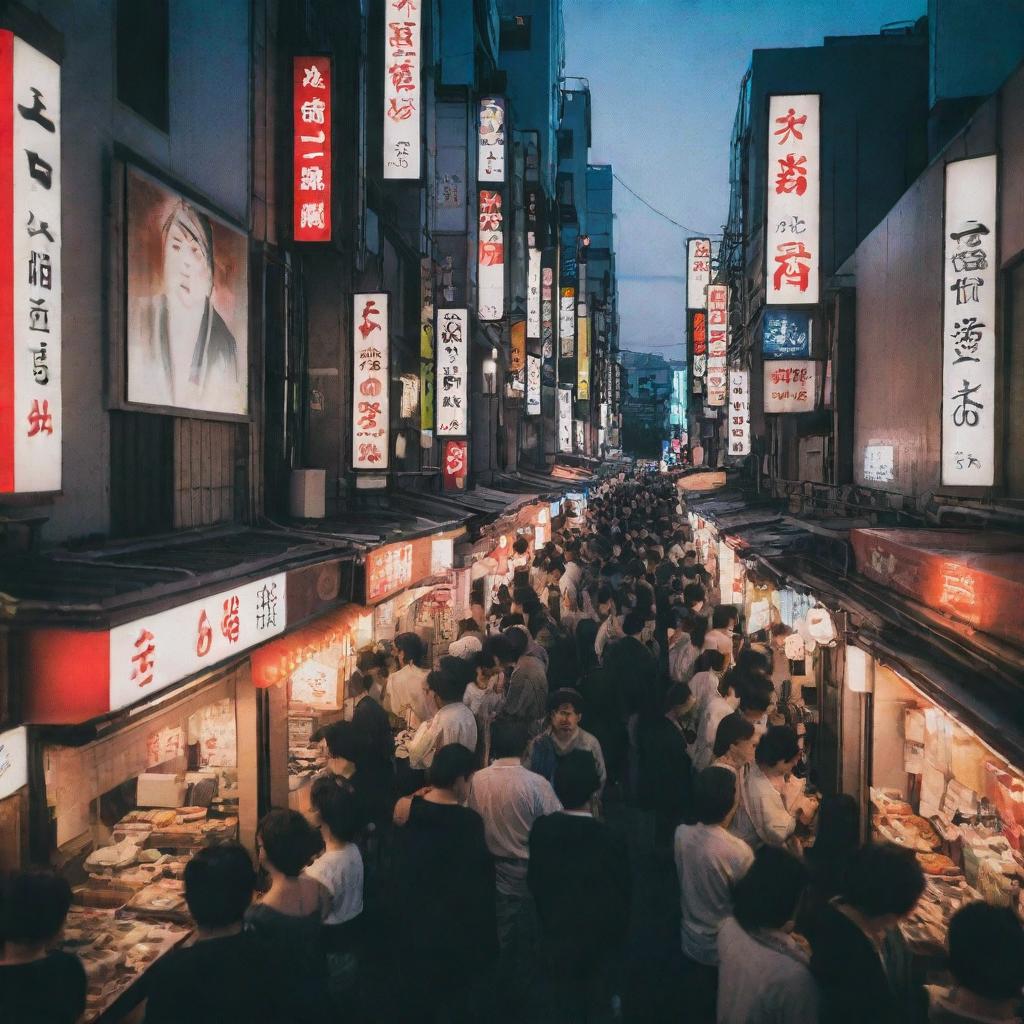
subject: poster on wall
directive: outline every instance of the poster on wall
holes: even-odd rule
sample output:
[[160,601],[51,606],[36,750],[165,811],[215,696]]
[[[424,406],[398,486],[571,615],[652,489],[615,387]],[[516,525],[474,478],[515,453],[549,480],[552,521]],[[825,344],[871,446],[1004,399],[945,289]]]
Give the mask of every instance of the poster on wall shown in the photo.
[[812,318],[809,312],[797,310],[767,308],[764,314],[762,334],[762,352],[765,359],[806,359],[811,357]]
[[992,155],[947,163],[945,170],[943,361],[942,398],[942,484],[958,486],[991,487],[995,480],[996,371],[996,324],[998,268],[997,225],[997,157]]
[[820,186],[819,125],[820,97],[816,94],[772,95],[769,100],[766,229],[766,305],[796,305],[817,303],[819,298],[819,190]]
[[532,416],[541,415],[541,357],[529,353],[526,358],[527,363],[526,390],[526,416]]
[[728,431],[728,454],[734,456],[747,456],[750,452],[749,391],[749,371],[737,369],[729,369]]
[[352,467],[358,470],[385,470],[389,464],[390,432],[389,388],[390,388],[388,298],[387,293],[358,293],[353,296],[353,330]]
[[479,209],[478,274],[478,316],[481,321],[493,321],[502,319],[504,311],[504,280],[503,200],[500,192],[481,188],[478,199]]
[[814,361],[806,360],[769,361],[763,365],[763,397],[765,413],[793,413],[812,412],[816,407],[818,364]]
[[447,439],[445,443],[443,471],[443,490],[465,490],[468,470],[468,441]]
[[126,174],[127,336],[127,401],[209,414],[245,416],[248,411],[248,238],[206,209],[131,166]]
[[578,337],[577,348],[577,398],[582,401],[590,399],[590,336],[589,332],[590,324],[589,319],[585,314],[578,317],[577,322]]
[[541,333],[542,385],[553,387],[556,382],[555,363],[556,341],[555,336],[556,314],[555,306],[556,300],[554,281],[554,251],[549,249],[542,252],[541,285]]
[[572,388],[558,387],[558,440],[560,452],[573,452]]
[[468,309],[439,309],[437,315],[437,401],[436,432],[438,436],[462,436],[468,434]]
[[559,312],[559,324],[560,354],[562,358],[573,358],[575,347],[576,303],[574,287],[562,287],[560,291]]
[[0,494],[60,491],[62,478],[62,326],[61,111],[60,66],[8,31],[0,31],[0,144],[0,169],[6,184],[0,191],[0,249],[5,257],[0,274],[0,291],[6,300],[0,306]]
[[332,149],[331,60],[325,56],[293,57],[293,236],[297,242],[327,242],[331,240]]
[[728,318],[729,288],[724,285],[709,285],[707,290],[708,316],[707,368],[707,390],[706,404],[712,407],[719,407],[726,405],[727,377],[726,369],[728,345]]
[[528,252],[527,297],[527,337],[533,340],[540,339],[542,335],[542,293],[541,289],[542,275],[542,255],[540,250],[530,248]]
[[505,100],[501,97],[484,97],[479,100],[478,143],[478,180],[482,183],[502,184],[505,180]]
[[421,2],[406,0],[385,0],[384,50],[383,145],[383,175],[386,180],[419,180],[421,172]]
[[711,262],[711,244],[708,238],[690,238],[687,242],[687,308],[704,310],[706,301],[706,289],[710,282]]

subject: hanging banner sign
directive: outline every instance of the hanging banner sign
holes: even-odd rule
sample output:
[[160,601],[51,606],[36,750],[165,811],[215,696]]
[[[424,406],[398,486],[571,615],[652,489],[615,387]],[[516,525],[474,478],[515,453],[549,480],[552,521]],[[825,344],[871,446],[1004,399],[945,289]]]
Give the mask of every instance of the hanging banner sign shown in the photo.
[[528,354],[527,358],[526,379],[526,415],[531,416],[541,415],[541,357]]
[[769,101],[766,230],[766,305],[796,305],[817,303],[819,298],[819,260],[820,98],[817,94],[772,96]]
[[706,303],[706,290],[710,282],[711,262],[711,244],[708,238],[690,238],[687,242],[687,308],[704,311]]
[[764,363],[763,393],[765,413],[797,413],[814,411],[816,404],[818,367],[815,361],[786,360]]
[[749,374],[746,370],[733,369],[729,370],[729,416],[728,455],[745,456],[750,453],[749,390]]
[[578,333],[577,358],[577,398],[582,401],[590,399],[590,351],[589,318],[585,315],[579,317],[577,321]]
[[726,404],[727,379],[726,365],[728,345],[728,311],[729,289],[724,285],[709,285],[707,292],[708,312],[707,391],[706,404],[713,407],[719,407]]
[[541,285],[541,343],[542,365],[542,382],[545,386],[554,387],[556,382],[555,363],[555,305],[554,282],[554,252],[548,249],[542,256]]
[[942,483],[946,485],[989,487],[995,482],[996,365],[997,255],[997,157],[992,155],[948,163],[945,168],[945,236],[943,297]]
[[389,350],[388,299],[387,293],[359,293],[354,296],[352,435],[353,439],[352,464],[354,469],[387,469],[389,463],[390,433],[389,389],[390,383]]
[[443,489],[447,491],[465,490],[468,470],[468,442],[464,440],[454,440],[450,439],[445,441],[443,476]]
[[331,62],[328,57],[294,57],[293,64],[293,232],[296,242],[327,242],[331,240],[332,137]]
[[437,399],[436,432],[438,436],[465,436],[468,432],[468,348],[469,326],[468,309],[439,309],[437,316]]
[[432,431],[434,426],[435,400],[435,359],[434,326],[433,264],[429,257],[421,258],[420,275],[420,309],[421,313],[420,330],[420,428],[422,432]]
[[6,256],[0,269],[0,345],[0,494],[51,492],[61,490],[62,451],[61,338],[62,330],[61,277],[61,111],[60,66],[11,33],[0,30],[0,171],[7,185],[0,190],[0,251]]
[[541,219],[542,201],[542,193],[538,187],[528,185],[525,194],[527,244],[528,248],[540,250],[542,243],[541,235],[542,223]]
[[0,734],[0,800],[6,799],[19,789],[28,784],[28,748],[27,729],[23,726]]
[[478,316],[481,321],[501,320],[504,312],[504,281],[503,200],[500,192],[481,189],[479,193],[478,294]]
[[385,0],[384,51],[384,95],[383,178],[391,180],[418,180],[421,175],[421,4],[415,0]]
[[480,99],[479,108],[478,135],[478,180],[482,183],[500,184],[505,182],[505,100],[500,97],[485,97]]
[[560,354],[562,358],[573,358],[575,346],[576,307],[575,290],[572,286],[560,288],[559,320]]
[[527,297],[527,337],[531,339],[540,339],[542,335],[542,312],[541,281],[542,275],[541,254],[539,250],[530,248],[528,252]]
[[707,314],[705,310],[688,312],[694,369],[693,373],[695,382],[706,374],[707,334]]
[[762,334],[762,352],[765,359],[776,359],[809,358],[811,353],[812,318],[810,313],[805,311],[769,308],[765,310]]
[[518,374],[524,370],[526,365],[526,326],[525,321],[515,321],[510,326],[510,348],[509,371],[514,374]]
[[558,387],[558,439],[560,452],[572,452],[573,448],[572,431],[573,427],[572,406],[572,389],[565,387]]

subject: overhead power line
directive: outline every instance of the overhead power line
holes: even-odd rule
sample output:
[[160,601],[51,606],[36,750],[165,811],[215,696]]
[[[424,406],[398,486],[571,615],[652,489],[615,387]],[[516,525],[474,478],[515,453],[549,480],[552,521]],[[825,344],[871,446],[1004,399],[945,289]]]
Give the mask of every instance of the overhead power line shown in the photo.
[[711,238],[722,238],[722,232],[704,232],[680,223],[656,208],[647,200],[630,187],[617,173],[613,172],[613,177],[632,195],[655,214],[677,227],[693,235]]

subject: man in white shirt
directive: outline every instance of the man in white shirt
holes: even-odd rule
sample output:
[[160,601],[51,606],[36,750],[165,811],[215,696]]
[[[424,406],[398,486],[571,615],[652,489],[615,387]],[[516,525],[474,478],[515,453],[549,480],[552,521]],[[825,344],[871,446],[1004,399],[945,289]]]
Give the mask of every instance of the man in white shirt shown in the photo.
[[430,670],[422,665],[426,654],[425,644],[415,633],[406,632],[395,636],[394,643],[400,668],[389,676],[386,683],[383,702],[385,708],[402,723],[410,729],[415,729],[433,716],[435,709],[429,698],[426,682]]
[[719,605],[714,609],[712,616],[711,629],[706,633],[703,650],[719,650],[726,658],[728,668],[734,661],[733,637],[738,621],[738,612],[734,605]]
[[468,664],[460,675],[447,662],[459,664],[457,659],[449,657],[441,659],[441,667],[429,673],[427,680],[428,689],[437,706],[437,711],[428,721],[422,724],[407,745],[410,767],[415,770],[425,770],[431,767],[435,752],[442,747],[452,743],[460,743],[472,753],[476,752],[478,731],[476,719],[472,711],[463,701],[467,681],[472,672]]

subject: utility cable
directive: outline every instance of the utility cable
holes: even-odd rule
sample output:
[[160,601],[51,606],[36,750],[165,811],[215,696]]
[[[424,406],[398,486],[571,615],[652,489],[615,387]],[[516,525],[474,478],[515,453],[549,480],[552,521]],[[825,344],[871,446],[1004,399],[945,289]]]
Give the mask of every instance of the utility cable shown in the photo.
[[614,179],[639,201],[654,213],[675,226],[695,236],[711,238],[722,238],[722,232],[702,232],[682,224],[660,211],[628,185],[617,173],[613,172]]

